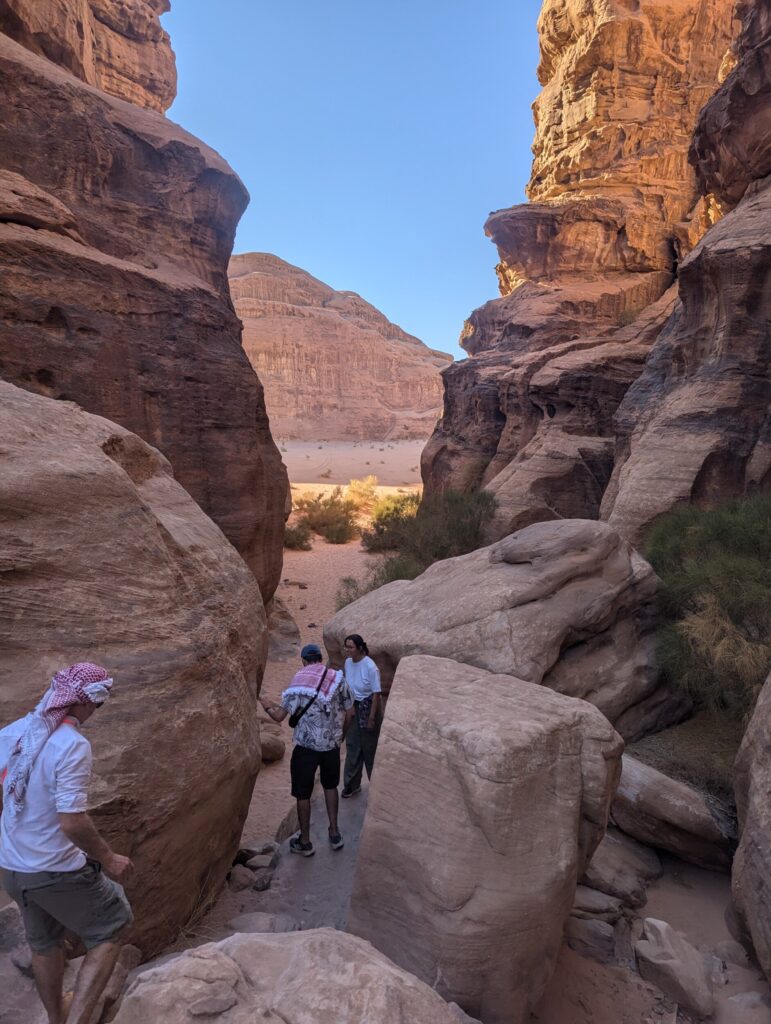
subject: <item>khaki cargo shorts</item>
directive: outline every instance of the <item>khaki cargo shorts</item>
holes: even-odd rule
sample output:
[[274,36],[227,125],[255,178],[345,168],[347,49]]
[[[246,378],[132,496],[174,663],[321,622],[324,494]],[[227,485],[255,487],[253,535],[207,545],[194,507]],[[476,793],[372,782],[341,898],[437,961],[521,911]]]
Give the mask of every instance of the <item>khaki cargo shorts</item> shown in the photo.
[[2,887],[19,906],[29,946],[35,952],[44,953],[62,945],[63,931],[67,930],[78,936],[88,950],[114,938],[133,921],[132,912],[122,886],[103,875],[100,864],[89,860],[83,868],[76,871],[24,873],[1,869]]

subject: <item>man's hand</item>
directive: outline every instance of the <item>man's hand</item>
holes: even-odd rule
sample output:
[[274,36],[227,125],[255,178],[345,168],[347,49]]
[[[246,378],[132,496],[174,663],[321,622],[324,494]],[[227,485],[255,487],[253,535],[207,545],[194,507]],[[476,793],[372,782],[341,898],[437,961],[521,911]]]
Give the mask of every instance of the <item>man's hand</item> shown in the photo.
[[132,879],[134,873],[135,867],[130,858],[110,851],[109,857],[102,863],[102,867],[105,874],[115,881],[124,884],[128,882]]

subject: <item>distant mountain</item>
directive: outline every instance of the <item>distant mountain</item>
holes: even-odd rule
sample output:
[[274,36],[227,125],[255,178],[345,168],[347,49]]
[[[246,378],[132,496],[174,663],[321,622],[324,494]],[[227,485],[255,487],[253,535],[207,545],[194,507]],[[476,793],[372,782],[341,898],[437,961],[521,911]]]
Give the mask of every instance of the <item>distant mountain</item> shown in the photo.
[[440,371],[452,362],[452,356],[432,350],[391,322],[355,292],[337,291],[302,270],[268,253],[233,255],[229,268],[230,290],[236,310],[244,325],[243,346],[262,382],[273,436],[281,439],[376,440],[429,437],[443,403]]

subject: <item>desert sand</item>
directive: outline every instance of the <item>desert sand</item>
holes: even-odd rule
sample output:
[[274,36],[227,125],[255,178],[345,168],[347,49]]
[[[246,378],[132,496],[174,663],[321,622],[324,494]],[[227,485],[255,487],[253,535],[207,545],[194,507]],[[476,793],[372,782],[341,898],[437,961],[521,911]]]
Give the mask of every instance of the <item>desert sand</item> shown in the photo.
[[303,482],[345,484],[353,478],[361,478],[371,474],[376,475],[380,484],[390,486],[420,485],[420,455],[425,444],[424,440],[402,441],[363,441],[359,442],[321,441],[311,442],[277,440],[291,483],[295,486]]

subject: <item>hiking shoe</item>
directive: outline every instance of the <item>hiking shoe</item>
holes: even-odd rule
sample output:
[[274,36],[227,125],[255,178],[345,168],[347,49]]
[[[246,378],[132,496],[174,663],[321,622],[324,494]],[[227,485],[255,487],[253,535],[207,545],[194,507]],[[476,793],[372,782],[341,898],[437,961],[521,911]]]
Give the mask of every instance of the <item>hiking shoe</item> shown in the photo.
[[309,857],[315,855],[315,850],[312,842],[303,843],[298,835],[290,840],[289,847],[291,853],[298,854],[305,857]]
[[342,798],[346,799],[361,791],[361,786],[357,786],[356,788],[352,789],[344,787],[341,793]]
[[344,841],[340,833],[333,834],[329,831],[329,840],[332,850],[338,850],[344,847]]

